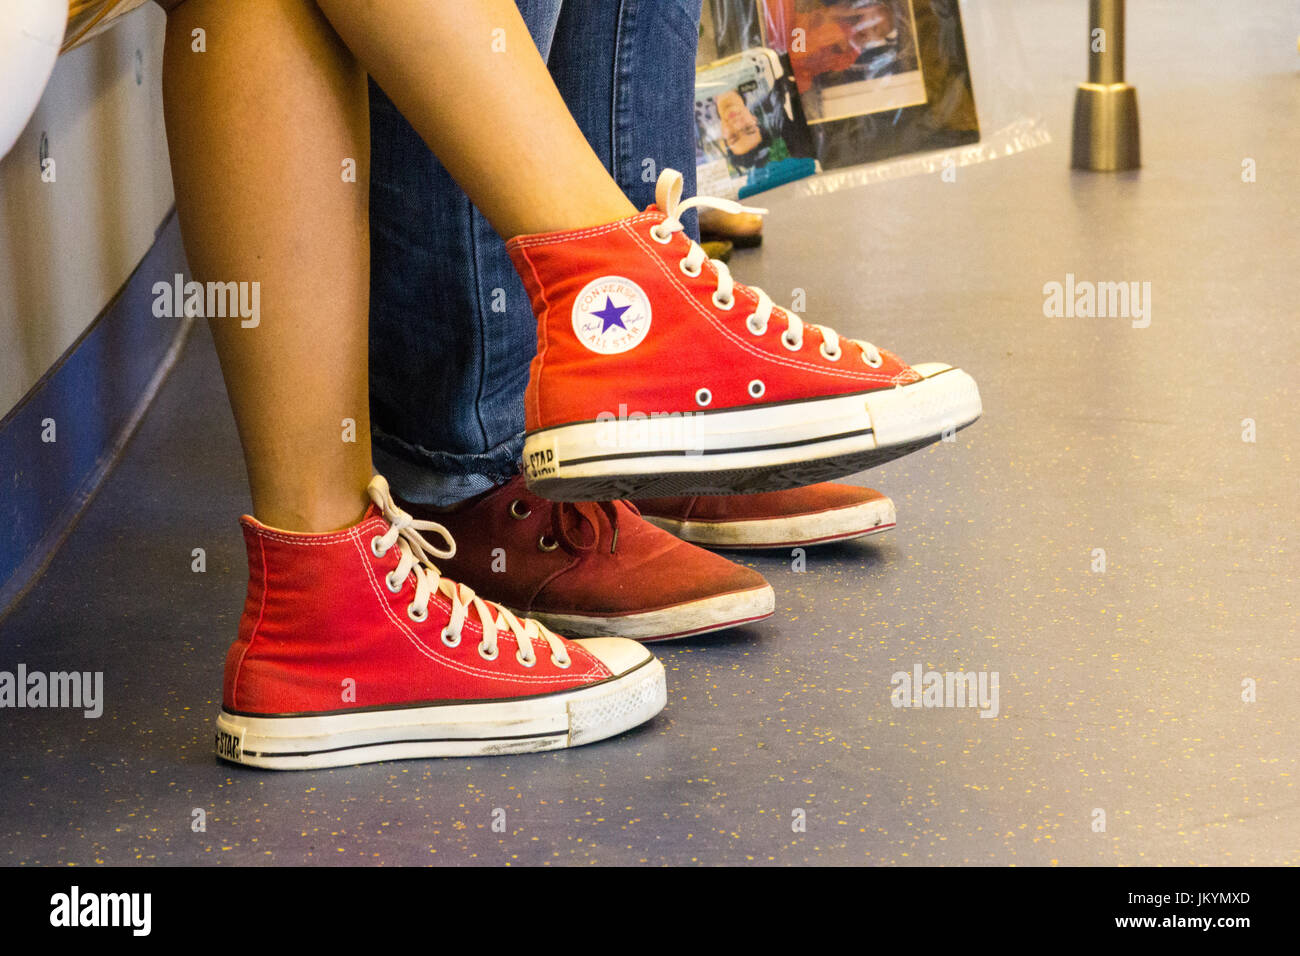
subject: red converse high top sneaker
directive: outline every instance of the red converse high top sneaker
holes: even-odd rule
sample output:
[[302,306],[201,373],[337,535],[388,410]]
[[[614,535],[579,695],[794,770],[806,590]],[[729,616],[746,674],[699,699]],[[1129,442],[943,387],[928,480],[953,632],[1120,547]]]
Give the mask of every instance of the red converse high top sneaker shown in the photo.
[[643,520],[627,502],[573,503],[546,501],[529,492],[519,475],[501,487],[450,509],[434,509],[412,503],[406,506],[417,516],[432,519],[447,527],[462,545],[444,567],[455,579],[495,597],[503,605],[574,637],[602,635],[654,641],[695,636],[768,618],[774,610],[774,592],[759,573],[683,541]]
[[682,232],[681,214],[696,206],[754,212],[729,201],[699,197],[681,202],[681,174],[665,169],[657,185],[656,204],[643,213],[606,225],[575,231],[515,237],[506,247],[528,290],[538,322],[539,351],[532,362],[526,396],[525,475],[533,492],[562,501],[767,491],[795,487],[859,471],[914,451],[976,421],[982,409],[975,381],[963,371],[941,364],[911,366],[868,343],[848,340],[774,305],[766,293],[734,282],[725,264],[712,260]]
[[[620,638],[567,641],[533,620],[522,619],[441,576],[427,558],[454,554],[454,543],[439,523],[416,520],[395,505],[384,478],[376,476],[368,489],[375,504],[357,526],[330,534],[298,534],[273,530],[246,516],[243,521],[251,579],[238,637],[227,654],[222,709],[217,721],[217,755],[243,764],[280,769],[316,768],[403,758],[513,753],[569,747],[612,736],[648,720],[666,705],[664,668],[641,644]],[[441,534],[449,547],[437,550],[420,532]]]

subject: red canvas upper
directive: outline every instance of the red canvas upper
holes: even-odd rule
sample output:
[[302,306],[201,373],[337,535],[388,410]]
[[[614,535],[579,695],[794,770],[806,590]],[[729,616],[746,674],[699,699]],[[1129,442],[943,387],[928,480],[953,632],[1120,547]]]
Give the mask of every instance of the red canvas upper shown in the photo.
[[[732,309],[724,310],[713,302],[719,279],[712,261],[705,261],[697,278],[684,274],[680,265],[693,244],[680,230],[662,244],[649,231],[667,217],[654,205],[643,213],[606,225],[582,230],[515,237],[506,245],[529,293],[538,322],[538,352],[532,362],[526,396],[526,425],[529,431],[611,415],[701,411],[695,395],[702,387],[712,393],[708,409],[733,408],[881,389],[915,381],[920,377],[897,357],[881,349],[883,363],[876,369],[864,364],[860,347],[841,337],[839,361],[829,361],[820,352],[824,336],[815,326],[805,324],[802,347],[795,353],[781,343],[789,321],[785,310],[774,308],[765,333],[756,336],[746,328],[746,317],[759,306],[756,292],[736,282]],[[607,355],[586,345],[577,328],[611,326],[625,320],[634,331],[627,349]],[[761,396],[753,396],[749,388],[756,379],[762,383]]]
[[[449,649],[439,638],[451,615],[451,601],[439,591],[428,602],[428,618],[416,624],[406,614],[413,597],[412,573],[397,594],[385,587],[385,578],[399,563],[395,547],[381,558],[372,551],[372,540],[390,529],[385,519],[373,505],[359,525],[331,534],[299,534],[274,530],[245,515],[242,523],[251,575],[238,637],[227,654],[223,695],[226,710],[258,714],[292,714],[464,700],[487,700],[548,693],[598,681],[612,675],[601,662],[574,642],[565,642],[572,664],[567,670],[556,667],[545,641],[533,640],[536,663],[529,669],[515,660],[520,645],[507,627],[498,629],[498,657],[489,663],[476,650],[483,632],[475,609],[469,611],[458,647]],[[346,699],[349,680],[356,699]]]
[[644,520],[628,502],[566,504],[545,500],[528,491],[521,475],[501,487],[452,509],[434,510],[411,504],[404,506],[418,517],[432,518],[447,527],[458,541],[456,557],[442,563],[449,575],[525,614],[541,613],[615,616],[648,612],[721,595],[767,587],[760,573],[682,541]]

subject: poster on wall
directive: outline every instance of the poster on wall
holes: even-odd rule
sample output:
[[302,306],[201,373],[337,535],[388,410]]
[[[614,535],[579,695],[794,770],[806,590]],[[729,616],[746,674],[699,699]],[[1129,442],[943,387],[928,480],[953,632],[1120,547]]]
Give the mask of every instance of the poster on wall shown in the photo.
[[766,45],[788,61],[801,111],[806,116],[814,154],[826,170],[978,142],[980,134],[958,0],[755,0],[762,15]]
[[787,72],[781,58],[768,48],[754,48],[696,70],[695,112],[697,153],[696,157],[698,189],[701,194],[738,199],[816,172],[806,125],[797,117]]
[[924,104],[927,100],[922,63],[917,49],[915,13],[912,0],[878,0],[829,3],[824,0],[777,0],[765,4],[772,30],[786,46],[802,104],[809,123],[818,123]]

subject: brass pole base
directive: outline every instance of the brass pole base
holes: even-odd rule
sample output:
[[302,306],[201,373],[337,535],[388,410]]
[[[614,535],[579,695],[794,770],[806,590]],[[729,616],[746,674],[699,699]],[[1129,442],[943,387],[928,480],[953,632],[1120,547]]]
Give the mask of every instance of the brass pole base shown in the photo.
[[1127,83],[1103,84],[1084,83],[1079,86],[1076,97],[1073,136],[1073,168],[1097,171],[1114,171],[1135,169],[1141,166],[1139,126],[1136,89]]

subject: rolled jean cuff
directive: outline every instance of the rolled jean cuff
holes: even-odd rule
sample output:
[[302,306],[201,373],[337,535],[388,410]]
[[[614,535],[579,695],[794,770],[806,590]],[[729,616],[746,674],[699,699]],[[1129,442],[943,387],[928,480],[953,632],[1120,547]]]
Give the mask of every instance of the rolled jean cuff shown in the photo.
[[524,437],[522,432],[481,454],[454,454],[413,445],[375,429],[372,434],[372,452],[375,466],[388,480],[396,496],[409,502],[437,507],[448,507],[504,484],[520,473]]

